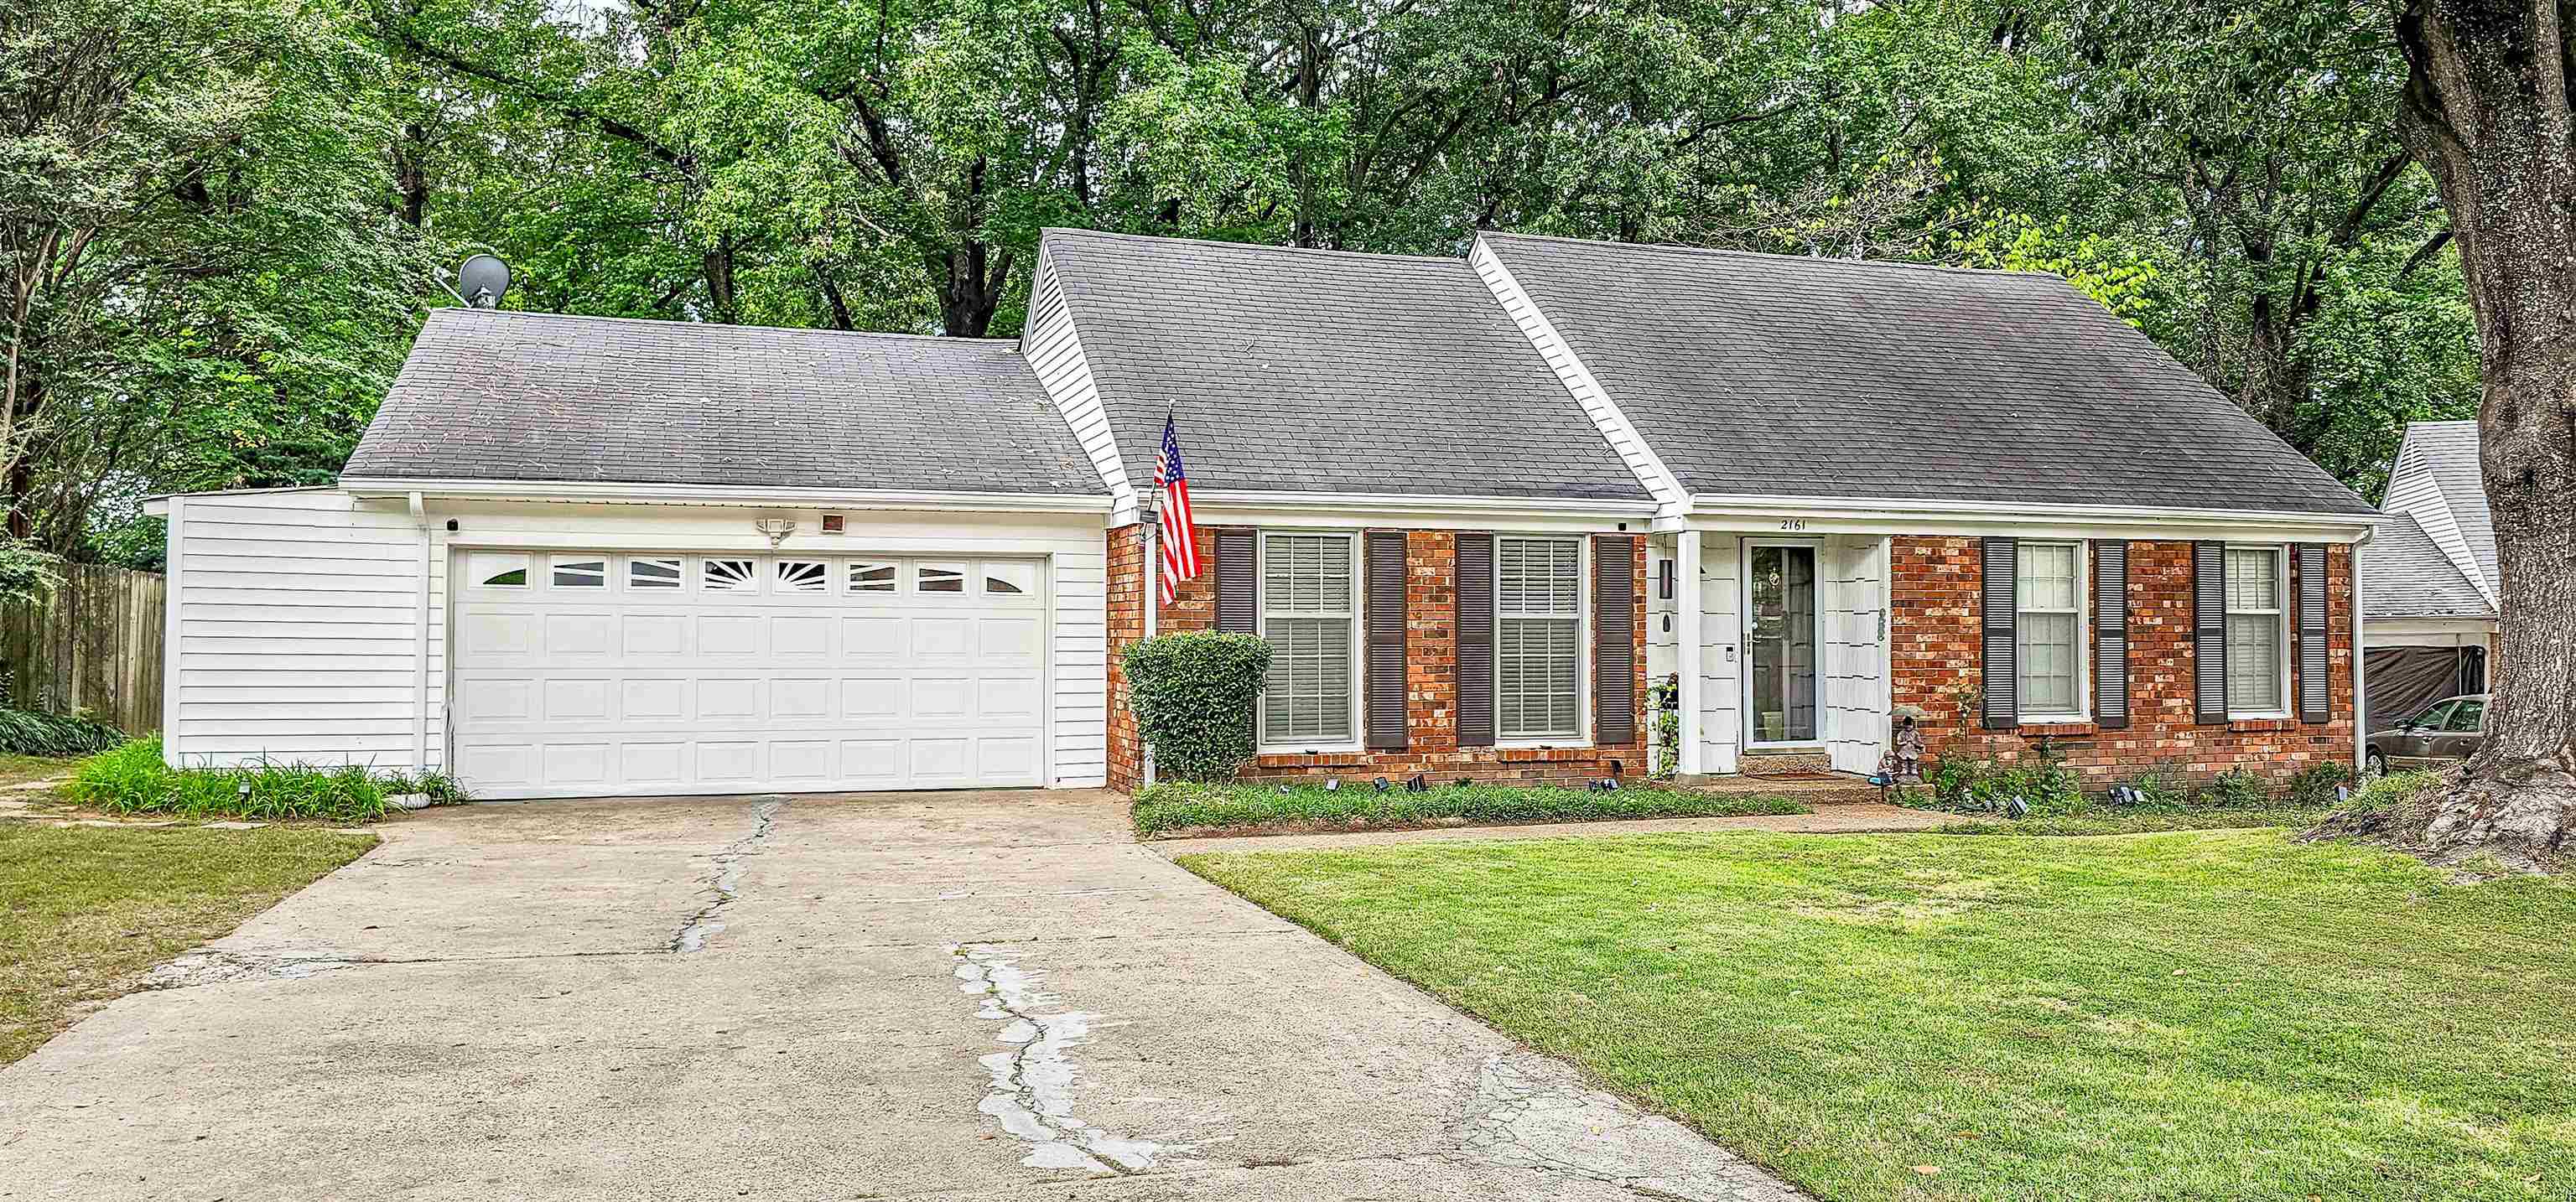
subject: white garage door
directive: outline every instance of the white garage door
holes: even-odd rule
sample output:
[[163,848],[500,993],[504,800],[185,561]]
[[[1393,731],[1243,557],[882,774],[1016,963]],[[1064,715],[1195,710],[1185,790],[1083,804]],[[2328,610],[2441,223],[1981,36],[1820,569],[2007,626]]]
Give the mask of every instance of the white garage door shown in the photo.
[[1025,786],[1043,784],[1044,611],[1042,562],[1036,559],[469,551],[456,554],[452,725],[457,773],[464,786],[485,797],[531,797]]

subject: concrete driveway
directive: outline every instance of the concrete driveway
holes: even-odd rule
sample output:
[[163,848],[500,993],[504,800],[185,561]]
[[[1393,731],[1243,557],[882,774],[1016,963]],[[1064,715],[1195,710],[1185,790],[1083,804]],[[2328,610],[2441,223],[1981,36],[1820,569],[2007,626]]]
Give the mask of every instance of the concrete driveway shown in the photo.
[[1796,1195],[1684,1128],[1613,1101],[1577,1077],[1302,931],[1187,874],[1126,836],[1120,802],[1105,793],[1009,793],[472,806],[390,823],[378,850],[163,971],[155,988],[117,1001],[0,1075],[0,1199],[756,1198],[1782,1199]]

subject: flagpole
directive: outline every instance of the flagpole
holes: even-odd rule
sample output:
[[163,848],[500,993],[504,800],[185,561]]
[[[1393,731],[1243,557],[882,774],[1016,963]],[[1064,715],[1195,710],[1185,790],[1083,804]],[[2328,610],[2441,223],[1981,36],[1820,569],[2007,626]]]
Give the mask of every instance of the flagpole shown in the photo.
[[[1142,637],[1149,639],[1156,635],[1158,603],[1158,545],[1160,488],[1155,488],[1140,508],[1140,526],[1139,537],[1143,552]],[[1156,772],[1153,750],[1149,741],[1144,740],[1140,731],[1141,787],[1151,787],[1155,782]],[[1132,719],[1132,695],[1133,681],[1129,684]]]

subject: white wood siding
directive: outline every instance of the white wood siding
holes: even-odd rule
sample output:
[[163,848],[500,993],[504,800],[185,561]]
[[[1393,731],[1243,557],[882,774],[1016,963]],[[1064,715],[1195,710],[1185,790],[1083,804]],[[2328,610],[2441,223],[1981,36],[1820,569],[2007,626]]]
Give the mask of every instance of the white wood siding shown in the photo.
[[[409,768],[421,704],[415,697],[421,533],[398,502],[358,502],[334,490],[182,497],[173,537],[174,711],[169,750],[191,762],[239,763],[269,757]],[[1101,516],[851,511],[847,535],[821,536],[819,511],[802,511],[786,548],[827,554],[890,553],[1045,556],[1050,574],[1048,763],[1055,786],[1099,786],[1106,780],[1106,638],[1105,529]],[[428,715],[430,767],[442,766],[446,745],[448,566],[451,549],[767,551],[770,543],[751,526],[760,511],[717,506],[431,501]]]
[[[229,765],[268,760],[368,765],[387,770],[413,768],[419,709],[416,695],[421,533],[400,506],[363,505],[334,490],[296,490],[202,495],[175,500],[171,553],[172,665],[165,750],[174,763]],[[434,647],[443,631],[435,605],[428,614]]]
[[1724,775],[1738,771],[1742,739],[1741,710],[1743,683],[1741,653],[1744,622],[1742,611],[1742,538],[1731,534],[1703,534],[1700,583],[1703,608],[1701,662],[1701,722],[1704,771]]
[[2487,580],[2447,498],[2421,449],[2410,441],[2400,449],[2381,508],[2387,513],[2411,515],[2460,572],[2494,604],[2499,582]]
[[1487,244],[1480,238],[1471,249],[1470,264],[1487,284],[1508,316],[1514,321],[1659,506],[1659,514],[1677,514],[1688,505],[1688,497],[1676,478]]
[[1042,249],[1034,275],[1028,316],[1021,342],[1021,350],[1111,492],[1114,508],[1119,512],[1110,525],[1131,523],[1138,500],[1136,487],[1127,474],[1079,339],[1070,308],[1058,279]]
[[1822,657],[1823,733],[1834,769],[1861,773],[1876,772],[1888,737],[1888,695],[1886,617],[1889,566],[1885,539],[1842,536],[1827,540],[1819,555],[1825,645]]

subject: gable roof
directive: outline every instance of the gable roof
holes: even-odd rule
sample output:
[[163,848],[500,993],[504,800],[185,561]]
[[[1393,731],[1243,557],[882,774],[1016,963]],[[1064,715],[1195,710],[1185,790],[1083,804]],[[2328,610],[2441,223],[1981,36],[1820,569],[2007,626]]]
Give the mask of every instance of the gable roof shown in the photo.
[[2379,526],[2371,540],[2360,549],[2365,615],[2371,618],[2428,618],[2443,617],[2494,618],[2497,614],[2485,597],[2412,515],[2400,514]]
[[2137,332],[2057,276],[1625,244],[1487,233],[1481,239],[1691,494],[1959,501],[2369,515],[2371,507]]
[[2455,530],[2456,550],[2465,554],[2476,574],[2472,581],[2491,594],[2501,583],[2491,509],[2484,488],[2480,458],[2480,437],[2475,420],[2409,422],[2406,428],[2384,502],[2394,513],[2411,511],[2409,482],[2420,480],[2437,496],[2445,512],[2439,515],[2418,514],[2437,544]]
[[505,480],[1039,494],[1101,494],[1107,491],[1013,342],[441,308],[434,310],[343,474],[351,478]]
[[1056,274],[1127,475],[1142,487],[1156,461],[1166,410],[1175,417],[1192,488],[1216,490],[1646,500],[1645,489],[1465,261],[1050,230],[1042,243],[1048,267]]

